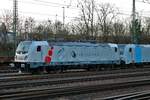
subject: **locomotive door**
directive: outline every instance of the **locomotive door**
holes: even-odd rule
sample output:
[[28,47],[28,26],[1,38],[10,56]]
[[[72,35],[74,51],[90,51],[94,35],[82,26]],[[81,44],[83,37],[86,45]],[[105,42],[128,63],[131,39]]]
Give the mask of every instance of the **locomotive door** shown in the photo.
[[40,44],[38,47],[37,45],[36,52],[36,53],[34,57],[36,62],[37,60],[38,62],[42,61],[42,49],[41,51],[42,47]]
[[134,49],[130,47],[129,50],[129,59],[130,63],[133,63],[131,64],[135,63],[134,54]]

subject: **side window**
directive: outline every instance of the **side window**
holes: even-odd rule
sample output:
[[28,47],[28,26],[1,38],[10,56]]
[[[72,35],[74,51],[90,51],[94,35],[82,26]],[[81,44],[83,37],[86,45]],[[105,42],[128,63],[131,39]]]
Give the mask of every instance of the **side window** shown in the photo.
[[75,50],[74,52],[73,50],[71,54],[74,59],[76,56]]
[[132,52],[132,48],[129,48],[129,52]]
[[115,52],[117,52],[117,47],[115,47]]
[[37,46],[37,52],[40,52],[41,50],[41,46]]

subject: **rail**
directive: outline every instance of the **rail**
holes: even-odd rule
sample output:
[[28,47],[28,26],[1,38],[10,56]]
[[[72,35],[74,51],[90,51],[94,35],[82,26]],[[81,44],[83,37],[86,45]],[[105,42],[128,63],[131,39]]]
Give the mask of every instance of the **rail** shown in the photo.
[[[53,97],[57,97],[63,95],[70,95],[77,94],[88,93],[98,91],[102,91],[114,89],[119,88],[134,87],[142,85],[149,85],[150,83],[150,76],[146,75],[147,77],[140,75],[142,76],[134,75],[133,77],[128,75],[125,77],[121,77],[120,74],[116,74],[115,77],[110,76],[108,75],[106,79],[106,76],[102,78],[98,77],[97,78],[92,76],[86,77],[77,77],[71,78],[73,77],[67,78],[49,79],[45,79],[25,81],[21,83],[19,82],[21,81],[7,83],[6,81],[4,85],[0,84],[1,91],[0,92],[0,99],[12,99],[19,100],[34,99],[38,100],[40,98]],[[128,96],[132,96],[130,95],[126,95],[126,97]]]

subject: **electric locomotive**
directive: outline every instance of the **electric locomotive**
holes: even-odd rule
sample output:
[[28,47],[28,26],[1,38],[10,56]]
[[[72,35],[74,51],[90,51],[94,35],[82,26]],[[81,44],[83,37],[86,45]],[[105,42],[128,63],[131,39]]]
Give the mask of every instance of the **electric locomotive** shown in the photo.
[[24,41],[20,42],[16,50],[15,59],[15,66],[19,68],[27,71],[36,70],[44,70],[48,71],[64,69],[81,69],[79,68],[88,69],[93,69],[96,67],[100,67],[103,65],[113,65],[120,64],[120,55],[117,44],[108,43],[102,44],[98,43],[94,43],[86,42],[88,43],[78,42],[53,42],[49,43],[46,41]]

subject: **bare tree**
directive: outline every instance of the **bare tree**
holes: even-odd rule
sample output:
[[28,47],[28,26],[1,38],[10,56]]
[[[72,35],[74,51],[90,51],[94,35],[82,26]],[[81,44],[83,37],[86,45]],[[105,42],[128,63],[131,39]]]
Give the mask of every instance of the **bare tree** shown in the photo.
[[43,29],[44,27],[43,32],[44,36],[44,40],[50,40],[48,39],[52,38],[53,33],[53,29],[52,22],[51,20],[45,20],[47,21],[43,21],[42,24],[44,26]]
[[144,28],[144,34],[146,35],[150,35],[150,18],[145,18],[144,21],[144,26],[143,24]]
[[[79,4],[79,6],[81,10],[80,17],[81,17],[79,21],[79,25],[83,28],[82,29],[82,30],[80,28],[78,27],[81,32],[81,33],[85,35],[85,39],[93,39],[93,38],[95,34],[95,29],[94,31],[95,26],[94,28],[95,24],[94,20],[95,18],[94,19],[95,9],[95,1],[93,0],[85,0],[78,2]],[[84,30],[84,31],[85,32],[81,31]]]
[[104,3],[98,5],[96,10],[98,18],[98,24],[102,34],[104,37],[104,39],[105,43],[108,39],[108,37],[111,33],[112,35],[112,29],[111,25],[112,25],[114,20],[118,14],[117,13],[117,8],[116,8],[110,4],[108,3],[102,4]]
[[124,22],[122,22],[118,20],[115,22],[114,21],[112,28],[113,26],[113,35],[112,33],[114,42],[119,43],[120,41],[121,43],[120,38],[124,37],[125,33],[125,29],[126,29],[124,24],[122,23]]
[[82,19],[77,19],[76,18],[75,23],[74,22],[71,26],[72,31],[70,32],[73,34],[81,35],[82,36],[86,34],[85,31],[86,33],[86,29],[84,23],[80,20]]
[[23,26],[25,27],[23,28],[26,34],[28,34],[28,37],[32,39],[33,38],[29,36],[33,36],[30,34],[34,33],[35,29],[36,20],[35,22],[34,18],[30,17],[29,17],[27,18],[26,19]]
[[7,31],[11,31],[12,29],[13,19],[13,15],[11,11],[9,10],[4,10],[2,15],[0,17],[0,22],[5,24],[6,28]]
[[23,32],[24,34],[24,18],[22,17],[20,17],[17,22],[17,25],[18,35],[22,35]]
[[0,31],[1,32],[0,36],[2,40],[1,42],[4,44],[7,43],[7,31],[5,23],[2,23],[0,27],[1,30]]
[[35,18],[29,17],[26,19],[26,25],[28,25],[24,28],[27,28],[27,32],[29,33],[33,33],[33,31],[35,27],[35,23],[36,23],[34,19]]

